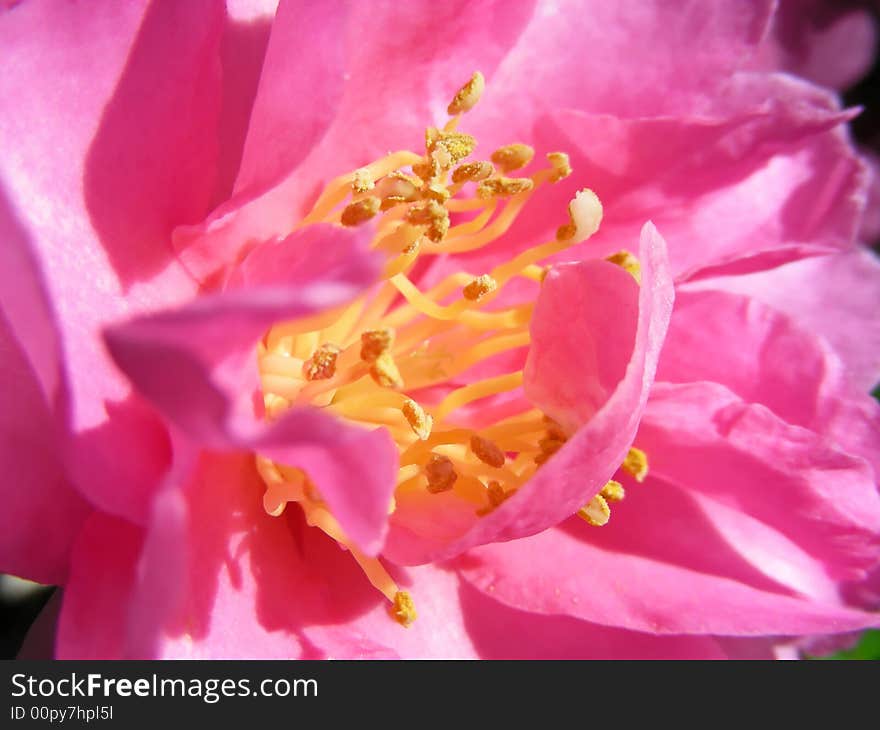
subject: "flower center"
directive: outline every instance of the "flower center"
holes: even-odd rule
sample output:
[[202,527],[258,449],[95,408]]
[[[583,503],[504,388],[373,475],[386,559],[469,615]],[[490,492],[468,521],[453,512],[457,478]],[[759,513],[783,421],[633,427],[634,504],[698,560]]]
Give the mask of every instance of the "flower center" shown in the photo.
[[[533,161],[534,149],[521,143],[496,149],[489,160],[467,161],[477,143],[473,137],[456,131],[461,115],[477,104],[484,80],[477,72],[449,104],[450,119],[443,129],[427,128],[425,153],[398,152],[330,182],[301,225],[323,222],[355,227],[377,218],[372,247],[387,256],[381,282],[343,310],[330,313],[321,321],[294,321],[274,325],[259,345],[258,358],[266,415],[271,420],[292,406],[309,404],[366,427],[384,426],[392,434],[401,458],[391,513],[402,500],[452,492],[482,516],[492,511],[529,479],[566,441],[568,433],[522,398],[521,352],[530,345],[529,325],[536,293],[546,272],[539,262],[589,237],[598,229],[603,208],[590,190],[580,191],[570,205],[568,219],[552,240],[528,249],[486,271],[455,271],[422,291],[414,280],[414,267],[435,257],[476,251],[507,233],[536,189],[570,175],[569,157],[560,151],[547,155],[547,165],[527,177],[510,176]],[[289,501],[300,503],[308,521],[349,549],[375,587],[392,602],[391,615],[404,626],[416,619],[412,599],[394,583],[378,559],[365,556],[346,537],[307,475],[295,465],[278,464],[258,455],[256,464],[265,482],[264,506],[269,515],[281,515]],[[598,527],[610,519],[609,501],[623,499],[623,487],[613,480],[577,514]],[[623,467],[641,480],[648,465],[643,453],[633,448]],[[495,398],[501,406],[488,409],[489,422],[475,426],[473,404]],[[626,251],[609,258],[638,278],[638,261]],[[531,283],[525,298],[508,291],[515,278]],[[508,368],[493,366],[488,377],[477,377],[482,365],[513,362]]]

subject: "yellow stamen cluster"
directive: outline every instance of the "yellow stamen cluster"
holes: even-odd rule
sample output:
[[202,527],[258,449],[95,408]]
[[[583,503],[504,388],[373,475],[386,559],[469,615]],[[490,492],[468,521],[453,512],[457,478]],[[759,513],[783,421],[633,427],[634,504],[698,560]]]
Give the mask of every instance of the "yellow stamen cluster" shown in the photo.
[[585,521],[592,526],[601,527],[609,522],[611,513],[610,508],[605,499],[602,495],[595,495],[588,504],[583,507],[577,512],[577,516]]
[[[484,79],[478,72],[460,89],[448,107],[452,118],[441,128],[427,128],[423,152],[399,151],[331,181],[300,225],[324,223],[355,227],[371,220],[372,250],[386,257],[381,279],[372,289],[344,307],[311,319],[277,323],[265,336],[257,349],[266,416],[275,419],[288,408],[310,405],[366,429],[386,428],[400,452],[397,485],[389,509],[422,509],[426,502],[462,501],[476,520],[500,506],[567,442],[562,427],[522,401],[524,407],[475,429],[466,409],[481,410],[481,401],[508,392],[521,393],[523,374],[520,369],[478,379],[475,368],[491,358],[528,347],[534,301],[495,297],[515,277],[541,283],[547,270],[542,262],[595,232],[601,219],[601,205],[591,191],[580,191],[569,206],[570,236],[536,244],[479,275],[461,270],[422,288],[423,257],[448,257],[479,250],[507,234],[537,187],[561,180],[572,171],[566,154],[549,153],[546,166],[525,177],[506,176],[532,163],[535,150],[519,142],[496,149],[491,161],[467,159],[477,146],[476,138],[456,130],[460,115],[473,107],[483,90]],[[305,472],[258,457],[257,466],[267,487],[263,505],[268,513],[279,516],[289,502],[299,503],[308,521],[348,548],[372,584],[389,600],[394,619],[408,626],[416,617],[411,596],[400,590],[378,559],[366,556],[345,535]],[[597,525],[608,521],[608,502],[623,498],[623,487],[611,481],[582,511]]]

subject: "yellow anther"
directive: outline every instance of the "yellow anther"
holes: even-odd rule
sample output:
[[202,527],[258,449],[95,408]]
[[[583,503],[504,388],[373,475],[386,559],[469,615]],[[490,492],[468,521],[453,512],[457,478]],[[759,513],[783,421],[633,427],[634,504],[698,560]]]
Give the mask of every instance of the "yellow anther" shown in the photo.
[[566,241],[571,239],[573,243],[578,243],[587,239],[598,230],[602,217],[603,210],[600,201],[593,191],[586,189],[577,192],[575,197],[569,204],[568,212],[570,223],[560,228],[557,232],[557,240]]
[[370,374],[374,381],[382,387],[393,388],[402,388],[404,384],[399,371],[390,352],[386,351],[380,354],[373,362],[370,368]]
[[366,192],[374,188],[375,184],[370,174],[369,170],[365,168],[362,168],[355,171],[353,175],[352,186],[353,192],[360,193]]
[[463,292],[464,298],[470,301],[479,301],[487,295],[497,289],[497,282],[490,275],[484,274],[474,279],[464,287]]
[[551,165],[552,170],[552,174],[549,182],[554,183],[568,177],[572,171],[570,164],[569,156],[565,153],[561,152],[553,152],[547,154],[547,158]]
[[622,485],[618,482],[610,479],[605,485],[600,492],[601,496],[608,501],[622,501],[625,496],[625,491]]
[[519,143],[509,144],[498,149],[491,155],[491,159],[498,167],[505,174],[513,170],[516,170],[526,166],[534,158],[535,150],[530,146]]
[[420,440],[426,440],[430,435],[433,424],[433,418],[428,414],[424,410],[420,405],[411,399],[407,399],[404,403],[401,409],[404,416],[414,432]]
[[424,469],[428,482],[427,488],[430,493],[434,494],[446,491],[452,489],[458,477],[453,464],[450,458],[444,455],[432,454]]
[[471,154],[476,146],[476,139],[470,135],[457,132],[438,132],[436,138],[428,141],[428,151],[435,160],[444,168],[458,162]]
[[425,187],[422,194],[426,198],[434,200],[440,203],[443,203],[450,198],[450,193],[446,186],[436,180],[432,180]]
[[441,241],[448,231],[449,227],[449,217],[447,209],[435,200],[428,200],[411,206],[406,216],[406,221],[414,225],[427,225],[425,236],[432,241],[437,242]]
[[465,163],[456,168],[452,173],[452,181],[455,183],[461,183],[469,181],[479,181],[484,180],[495,173],[495,167],[490,162],[484,161],[474,161],[476,162]]
[[361,334],[361,350],[360,355],[361,359],[367,362],[373,362],[382,354],[388,351],[393,347],[395,334],[393,329],[387,328],[366,331]]
[[398,205],[408,202],[410,201],[402,196],[387,196],[381,200],[380,210],[384,212]]
[[389,608],[389,612],[393,619],[401,625],[407,628],[416,620],[417,616],[413,600],[408,592],[404,591],[397,591],[394,596],[393,605]]
[[310,381],[327,379],[332,378],[336,371],[336,363],[340,348],[328,343],[319,347],[314,353],[309,360],[304,362],[302,371],[305,378]]
[[645,452],[635,447],[631,447],[621,466],[623,470],[630,474],[637,482],[643,482],[648,472],[648,460]]
[[477,194],[480,198],[487,199],[495,197],[506,197],[516,195],[533,189],[534,184],[531,178],[512,178],[500,177],[487,179],[479,183],[477,190]]
[[487,439],[477,435],[473,435],[470,440],[470,446],[471,450],[477,457],[481,461],[495,468],[499,468],[503,466],[506,460],[504,452],[493,442]]
[[430,180],[440,175],[441,171],[441,167],[437,160],[429,156],[422,161],[412,165],[412,170],[415,176],[424,181]]
[[343,210],[341,217],[341,223],[345,226],[356,226],[372,218],[380,211],[381,201],[378,197],[373,196],[369,196],[351,203]]
[[599,495],[595,495],[588,504],[581,508],[576,514],[592,526],[601,527],[608,523],[610,518],[611,510],[603,496]]
[[637,283],[641,284],[641,270],[640,263],[636,257],[628,251],[622,250],[606,258],[607,261],[621,267],[633,276]]
[[447,112],[451,116],[466,112],[473,108],[479,100],[485,88],[485,79],[481,73],[478,71],[472,75],[471,79],[458,90],[448,106]]
[[391,198],[398,200],[413,201],[419,199],[422,182],[418,177],[408,175],[398,172],[393,172],[381,180],[376,185],[376,194],[380,196],[384,200]]

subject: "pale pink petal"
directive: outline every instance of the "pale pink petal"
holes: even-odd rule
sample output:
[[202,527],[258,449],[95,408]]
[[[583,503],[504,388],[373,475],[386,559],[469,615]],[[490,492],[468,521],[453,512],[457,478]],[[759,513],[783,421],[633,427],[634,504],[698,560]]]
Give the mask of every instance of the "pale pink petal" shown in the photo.
[[[14,63],[5,64],[0,86],[0,177],[34,246],[58,320],[60,347],[64,351],[71,396],[70,416],[74,437],[65,451],[65,462],[78,488],[107,511],[142,519],[144,499],[129,500],[123,483],[139,494],[147,493],[168,464],[161,428],[152,414],[127,402],[131,391],[100,345],[99,330],[107,322],[186,297],[195,290],[195,283],[175,264],[168,234],[177,223],[198,221],[204,214],[215,182],[216,126],[219,103],[219,47],[223,8],[217,3],[162,4],[101,2],[84,4],[25,3],[5,14],[0,22],[0,44]],[[108,428],[122,435],[112,450],[95,450]]]
[[476,587],[501,602],[521,610],[552,615],[566,615],[610,626],[659,634],[688,634],[755,635],[841,632],[880,624],[880,619],[870,614],[757,589],[732,579],[682,567],[664,561],[603,548],[581,538],[582,533],[596,529],[575,518],[563,529],[549,529],[535,536],[507,543],[479,547],[457,562],[462,575]]
[[870,250],[861,248],[850,252],[792,263],[772,270],[747,276],[723,277],[700,283],[700,288],[716,288],[751,296],[792,317],[794,321],[827,339],[841,358],[854,385],[866,393],[880,381],[880,318],[875,314],[880,300],[880,261]]
[[[638,319],[628,364],[618,384],[602,406],[538,472],[514,495],[488,515],[475,521],[462,535],[459,521],[459,537],[452,540],[420,535],[395,513],[385,553],[397,562],[406,564],[432,561],[457,554],[474,545],[532,534],[555,524],[575,512],[601,488],[617,468],[632,442],[651,384],[671,311],[673,294],[663,240],[651,224],[645,224],[639,250],[642,280],[638,302]],[[582,308],[571,313],[570,322],[573,331],[589,317],[586,303],[581,301]],[[541,296],[551,303],[555,298],[553,277],[548,280]],[[574,265],[556,276],[579,278],[580,265]],[[540,298],[534,320],[538,328],[544,305]],[[573,364],[578,356],[578,344],[572,352]],[[559,313],[555,305],[549,308],[551,316]],[[584,367],[594,368],[595,364],[584,361]],[[586,328],[582,337],[588,337]]]

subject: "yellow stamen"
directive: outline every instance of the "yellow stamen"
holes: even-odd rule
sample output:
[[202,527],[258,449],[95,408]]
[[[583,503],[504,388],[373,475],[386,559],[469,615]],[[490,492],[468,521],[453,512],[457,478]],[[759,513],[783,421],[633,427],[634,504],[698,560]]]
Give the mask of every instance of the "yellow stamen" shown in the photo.
[[463,290],[463,296],[470,301],[479,301],[489,294],[497,289],[497,282],[490,276],[484,274],[472,280]]
[[404,384],[398,369],[390,352],[386,351],[380,354],[373,362],[370,368],[370,374],[374,381],[382,387],[401,389]]
[[533,159],[535,152],[533,148],[527,145],[519,143],[504,146],[498,149],[491,155],[491,159],[504,174],[508,173],[526,166]]
[[476,162],[465,163],[456,168],[452,173],[452,181],[455,183],[462,183],[470,181],[482,181],[494,174],[495,170],[494,166],[490,163],[485,161],[474,161]]
[[560,152],[547,153],[547,158],[551,165],[552,173],[549,179],[551,183],[557,182],[569,176],[572,171],[570,164],[569,157],[566,153]]
[[474,107],[479,100],[485,88],[485,79],[481,73],[478,71],[472,75],[471,79],[458,90],[449,105],[447,111],[450,116],[460,114],[468,111]]
[[430,493],[434,494],[447,491],[453,488],[458,476],[452,461],[448,456],[437,454],[432,454],[428,462],[425,466],[425,474],[428,480],[427,488]]
[[611,512],[610,508],[604,498],[600,495],[595,495],[588,504],[583,507],[576,514],[592,526],[601,527],[608,523]]
[[635,447],[631,447],[621,466],[627,472],[639,483],[643,482],[648,472],[648,463],[647,454],[643,451]]
[[364,167],[355,171],[352,182],[352,188],[355,193],[364,193],[376,187],[370,175],[370,171]]
[[477,195],[482,198],[487,199],[495,197],[510,197],[531,190],[534,186],[534,181],[530,178],[511,178],[499,177],[483,180],[478,186],[477,191]]
[[622,485],[618,482],[613,480],[609,480],[602,489],[600,493],[607,501],[622,501],[625,496],[625,491]]
[[380,211],[381,201],[378,197],[373,196],[369,196],[360,200],[351,203],[342,211],[341,220],[342,225],[350,227],[359,225],[374,217]]
[[387,328],[377,330],[370,330],[366,331],[361,334],[361,345],[360,356],[363,361],[373,363],[382,354],[388,351],[393,347],[395,334],[393,329]]
[[303,376],[309,381],[329,379],[335,374],[337,360],[340,350],[337,346],[327,343],[318,348],[314,353],[311,358],[304,363],[302,368]]
[[407,399],[404,403],[401,409],[404,416],[414,432],[418,437],[422,441],[426,440],[430,435],[433,424],[433,418],[428,414],[424,410],[420,405],[411,399]]
[[394,597],[393,604],[389,610],[392,617],[401,625],[408,628],[417,618],[414,602],[409,593],[405,591],[398,591]]
[[628,251],[622,250],[606,258],[609,262],[619,266],[631,274],[637,283],[641,285],[641,270],[640,263],[636,257]]
[[477,435],[473,435],[470,440],[470,447],[473,453],[484,463],[496,468],[502,467],[506,460],[505,456],[501,449],[494,443],[487,439]]

